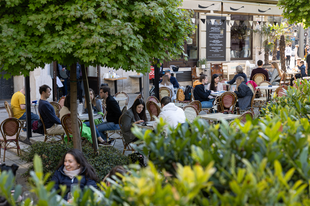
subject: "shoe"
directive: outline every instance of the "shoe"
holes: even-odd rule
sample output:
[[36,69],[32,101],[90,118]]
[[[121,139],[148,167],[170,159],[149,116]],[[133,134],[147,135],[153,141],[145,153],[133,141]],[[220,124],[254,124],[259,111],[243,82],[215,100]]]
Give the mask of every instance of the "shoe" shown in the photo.
[[104,141],[105,142],[98,142],[98,145],[101,146],[111,146],[109,143]]
[[107,142],[101,138],[103,137],[99,137],[97,138],[99,143],[102,143]]

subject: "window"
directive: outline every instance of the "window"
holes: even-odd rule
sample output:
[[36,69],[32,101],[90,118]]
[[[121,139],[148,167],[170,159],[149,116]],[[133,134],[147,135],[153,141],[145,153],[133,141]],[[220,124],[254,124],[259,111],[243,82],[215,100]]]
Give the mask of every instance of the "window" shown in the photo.
[[192,21],[196,26],[197,27],[195,31],[192,35],[188,37],[186,44],[186,52],[188,56],[188,59],[198,59],[198,27],[199,19],[198,14],[196,11],[193,15],[193,17],[191,19]]
[[[253,16],[243,15],[231,15],[231,20],[235,21],[233,26],[231,28],[231,59],[252,59],[252,37],[253,33],[250,26],[248,21],[252,21],[253,20]],[[238,21],[238,23],[235,22]]]

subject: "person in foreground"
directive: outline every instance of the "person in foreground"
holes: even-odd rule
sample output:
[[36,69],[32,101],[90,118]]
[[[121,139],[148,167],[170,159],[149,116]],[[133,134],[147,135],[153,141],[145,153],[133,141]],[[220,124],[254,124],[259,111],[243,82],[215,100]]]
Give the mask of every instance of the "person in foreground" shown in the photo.
[[238,105],[240,109],[241,110],[245,110],[251,106],[251,102],[253,95],[253,93],[249,87],[244,82],[244,78],[240,76],[238,78],[237,76],[236,82],[237,86],[236,87],[236,91],[234,91],[238,98]]
[[52,177],[51,181],[55,181],[54,189],[59,191],[61,185],[67,185],[67,191],[64,197],[65,200],[68,200],[68,193],[71,192],[71,186],[79,183],[76,177],[78,176],[82,176],[82,178],[79,185],[82,190],[86,186],[92,186],[97,188],[96,182],[98,182],[98,178],[94,169],[87,161],[83,154],[80,150],[76,149],[71,149],[63,156],[58,166],[56,171]]
[[207,76],[203,74],[201,74],[199,78],[199,80],[196,80],[193,85],[194,89],[194,92],[193,90],[195,100],[197,100],[201,102],[202,108],[211,108],[213,107],[213,103],[214,99],[210,99],[209,96],[211,93],[211,91],[209,90],[205,90],[205,86],[208,82]]
[[[186,119],[184,111],[179,107],[175,106],[175,105],[172,101],[171,103],[171,98],[166,96],[161,99],[161,106],[162,108],[158,118],[163,118],[164,121],[170,126],[174,128],[176,128],[179,123],[182,124],[186,122]],[[156,123],[152,126],[155,128],[157,127],[157,123]]]
[[131,131],[132,125],[134,124],[138,124],[144,122],[148,121],[147,120],[145,109],[145,104],[143,100],[139,98],[137,99],[136,99],[131,108],[127,110],[124,114],[121,119],[121,129],[126,143],[130,143],[138,140],[138,138],[134,136],[134,135]]

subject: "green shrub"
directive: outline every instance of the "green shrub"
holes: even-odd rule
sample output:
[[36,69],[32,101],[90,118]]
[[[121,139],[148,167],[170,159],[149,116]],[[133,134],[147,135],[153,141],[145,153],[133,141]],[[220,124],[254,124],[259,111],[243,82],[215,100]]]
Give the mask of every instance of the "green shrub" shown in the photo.
[[[73,148],[73,144],[49,143],[42,142],[38,142],[33,144],[22,154],[21,159],[27,162],[32,163],[33,159],[36,153],[42,159],[43,165],[43,171],[46,175],[46,173],[54,173],[57,166],[60,160],[67,150]],[[127,156],[121,154],[118,150],[113,147],[99,147],[99,155],[95,154],[93,148],[90,146],[82,146],[83,153],[88,161],[95,169],[99,178],[102,179],[114,166],[119,165],[128,165],[129,161]],[[28,171],[33,170],[33,166],[31,166]]]

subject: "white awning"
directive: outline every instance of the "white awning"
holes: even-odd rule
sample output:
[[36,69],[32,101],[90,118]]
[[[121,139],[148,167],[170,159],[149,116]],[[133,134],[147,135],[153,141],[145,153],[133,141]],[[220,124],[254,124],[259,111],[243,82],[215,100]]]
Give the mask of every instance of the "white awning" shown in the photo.
[[229,2],[225,2],[224,0],[223,5],[223,11],[229,13],[243,13],[256,15],[273,16],[278,16],[282,15],[283,11],[279,6],[267,4],[254,3],[234,2],[236,3]]
[[182,6],[178,7],[184,9],[191,9],[197,11],[211,11],[209,10],[216,11],[221,11],[221,2],[205,1],[186,0],[183,0]]

